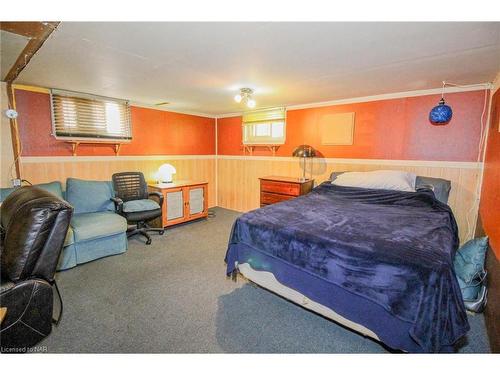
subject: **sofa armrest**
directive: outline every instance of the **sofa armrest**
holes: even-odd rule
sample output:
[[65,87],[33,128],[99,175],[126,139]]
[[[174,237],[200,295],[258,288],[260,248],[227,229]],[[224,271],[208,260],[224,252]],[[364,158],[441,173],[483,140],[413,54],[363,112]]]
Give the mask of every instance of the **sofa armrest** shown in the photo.
[[148,197],[152,197],[153,196],[158,198],[158,203],[162,208],[164,197],[162,196],[164,195],[159,192],[149,192],[148,195]]
[[123,209],[123,203],[124,203],[122,199],[118,197],[113,197],[109,199],[114,202],[115,206],[115,211],[118,213],[122,213]]

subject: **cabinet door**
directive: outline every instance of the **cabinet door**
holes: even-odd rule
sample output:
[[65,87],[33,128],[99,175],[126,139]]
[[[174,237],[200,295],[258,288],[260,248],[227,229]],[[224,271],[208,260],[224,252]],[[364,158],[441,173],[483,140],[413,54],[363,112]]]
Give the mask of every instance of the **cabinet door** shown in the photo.
[[183,193],[182,188],[177,189],[172,189],[165,192],[166,216],[167,225],[171,225],[175,224],[184,220],[184,213],[185,201]]
[[187,216],[191,219],[193,218],[206,216],[207,211],[208,207],[207,196],[207,189],[206,185],[195,185],[187,188],[187,198],[189,199],[188,204]]

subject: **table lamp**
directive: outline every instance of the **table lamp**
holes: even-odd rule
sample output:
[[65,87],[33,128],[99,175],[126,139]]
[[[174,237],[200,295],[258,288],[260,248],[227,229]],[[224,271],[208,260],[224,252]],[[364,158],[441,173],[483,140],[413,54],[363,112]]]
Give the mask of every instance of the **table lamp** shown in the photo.
[[157,174],[156,172],[156,178],[158,182],[163,183],[171,183],[172,181],[172,175],[176,173],[176,171],[175,167],[169,164],[164,164],[159,167]]
[[304,182],[308,180],[306,177],[306,160],[307,158],[311,158],[316,156],[316,152],[313,148],[312,146],[306,145],[301,145],[297,147],[296,147],[294,151],[293,152],[293,157],[299,157],[303,158],[303,175],[300,179],[299,178],[300,182]]

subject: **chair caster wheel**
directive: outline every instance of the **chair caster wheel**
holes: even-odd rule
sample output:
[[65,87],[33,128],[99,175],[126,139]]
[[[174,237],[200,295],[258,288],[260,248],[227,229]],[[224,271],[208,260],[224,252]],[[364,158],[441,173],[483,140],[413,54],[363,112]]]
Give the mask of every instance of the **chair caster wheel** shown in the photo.
[[163,235],[165,231],[164,230],[157,232],[160,234],[158,235]]
[[146,242],[146,245],[150,245],[152,242],[151,238],[150,240],[149,238]]

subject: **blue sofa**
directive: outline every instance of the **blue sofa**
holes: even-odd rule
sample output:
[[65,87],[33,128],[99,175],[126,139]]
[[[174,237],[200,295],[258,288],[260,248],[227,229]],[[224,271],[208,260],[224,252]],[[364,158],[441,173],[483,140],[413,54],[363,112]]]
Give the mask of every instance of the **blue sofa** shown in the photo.
[[[127,250],[128,245],[126,233],[127,229],[127,221],[121,216],[115,213],[114,205],[110,198],[115,197],[111,181],[92,181],[68,178],[66,182],[66,191],[63,192],[61,183],[57,181],[49,183],[35,185],[69,202],[73,206],[74,211],[57,269],[62,270],[68,269],[80,264],[111,255],[123,253]],[[0,189],[0,200],[2,201],[15,189]]]

